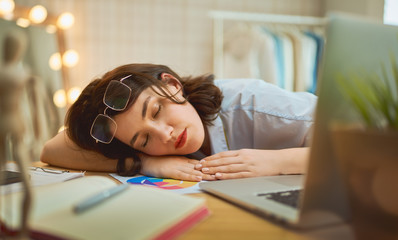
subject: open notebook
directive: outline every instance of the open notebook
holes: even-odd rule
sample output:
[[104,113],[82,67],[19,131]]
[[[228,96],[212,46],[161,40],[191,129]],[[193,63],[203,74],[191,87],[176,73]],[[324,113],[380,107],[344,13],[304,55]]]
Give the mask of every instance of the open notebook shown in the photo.
[[[164,190],[147,187],[129,185],[128,189],[82,213],[77,214],[72,210],[76,204],[93,195],[117,185],[111,178],[96,176],[88,176],[64,182],[34,188],[33,203],[29,224],[31,231],[30,237],[34,239],[57,239],[61,238],[70,239],[170,239],[179,235],[209,214],[204,199],[185,196]],[[0,196],[0,229],[11,235],[19,222],[21,192]]]

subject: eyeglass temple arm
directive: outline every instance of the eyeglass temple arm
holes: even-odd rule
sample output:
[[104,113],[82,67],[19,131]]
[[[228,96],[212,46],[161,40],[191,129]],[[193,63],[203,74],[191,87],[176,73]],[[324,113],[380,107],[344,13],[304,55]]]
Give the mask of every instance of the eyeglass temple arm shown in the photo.
[[131,74],[127,76],[122,78],[121,80],[120,78],[120,82],[124,82],[122,81],[132,76]]

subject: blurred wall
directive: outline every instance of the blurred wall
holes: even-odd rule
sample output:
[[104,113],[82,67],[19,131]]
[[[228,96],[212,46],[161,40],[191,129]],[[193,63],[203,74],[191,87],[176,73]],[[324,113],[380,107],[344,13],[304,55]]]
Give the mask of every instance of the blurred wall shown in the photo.
[[325,0],[324,7],[324,12],[326,13],[330,11],[342,11],[365,16],[373,19],[379,22],[383,22],[384,6],[384,0]]
[[28,6],[41,4],[54,14],[59,14],[65,11],[71,11],[75,16],[75,25],[66,32],[67,47],[77,50],[81,56],[78,65],[70,70],[71,86],[77,86],[84,87],[94,78],[119,65],[134,62],[145,62],[165,64],[169,66],[181,75],[198,75],[212,72],[212,45],[213,35],[212,22],[208,15],[208,10],[220,10],[312,16],[322,16],[324,11],[324,0],[319,0],[16,0],[17,4]]

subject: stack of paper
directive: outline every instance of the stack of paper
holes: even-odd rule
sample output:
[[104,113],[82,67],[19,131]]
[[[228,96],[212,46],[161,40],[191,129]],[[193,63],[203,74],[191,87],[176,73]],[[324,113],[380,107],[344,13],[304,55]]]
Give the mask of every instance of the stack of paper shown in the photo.
[[[62,182],[84,176],[84,172],[73,172],[58,170],[36,167],[29,168],[30,184],[33,187]],[[7,194],[13,192],[21,191],[23,189],[22,184],[17,182],[18,183],[14,183],[0,186],[0,194]],[[18,169],[15,164],[7,164],[6,167],[7,170],[18,172]]]

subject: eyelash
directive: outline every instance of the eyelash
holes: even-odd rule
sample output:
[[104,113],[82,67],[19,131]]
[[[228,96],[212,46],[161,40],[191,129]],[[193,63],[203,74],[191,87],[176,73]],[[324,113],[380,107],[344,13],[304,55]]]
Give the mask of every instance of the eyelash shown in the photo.
[[144,148],[147,144],[149,140],[149,134],[147,134],[144,142],[142,146]]
[[[158,110],[156,112],[153,116],[153,118],[156,118],[162,109],[162,107],[163,106],[159,105]],[[144,142],[142,146],[143,147],[145,147],[147,144],[149,140],[149,134],[147,134]]]
[[154,115],[153,118],[156,118],[159,113],[162,109],[162,105],[159,105],[158,109]]

